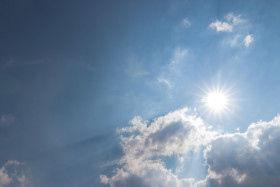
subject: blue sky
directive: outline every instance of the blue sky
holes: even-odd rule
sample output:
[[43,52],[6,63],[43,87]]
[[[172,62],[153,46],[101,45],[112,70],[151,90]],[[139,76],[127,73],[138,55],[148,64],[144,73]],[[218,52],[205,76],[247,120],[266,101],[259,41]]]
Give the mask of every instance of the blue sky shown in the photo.
[[[279,11],[280,5],[278,1],[251,0],[223,1],[190,0],[160,1],[110,1],[70,0],[66,1],[2,0],[0,4],[0,151],[0,186],[80,187],[97,186],[212,186],[276,186],[280,183],[279,144],[280,120],[278,116],[280,105],[279,95],[280,67],[279,55],[280,39]],[[201,101],[209,91],[219,87],[231,97],[227,110],[216,114],[208,110]],[[244,153],[248,158],[240,158]],[[265,183],[269,178],[271,182]]]

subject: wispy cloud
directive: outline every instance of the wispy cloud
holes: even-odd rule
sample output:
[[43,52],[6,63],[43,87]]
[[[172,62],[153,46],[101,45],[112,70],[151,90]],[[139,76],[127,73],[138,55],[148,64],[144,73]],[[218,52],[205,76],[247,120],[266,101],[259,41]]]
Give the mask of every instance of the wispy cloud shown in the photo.
[[6,127],[10,126],[14,124],[16,120],[15,116],[14,116],[10,114],[4,114],[0,116],[0,127]]
[[181,23],[182,26],[186,27],[190,27],[191,25],[191,23],[188,18],[184,18]]
[[239,44],[243,42],[240,42],[241,35],[239,34],[234,35],[233,37],[229,38],[226,40],[225,39],[225,43],[230,45],[231,47],[235,47],[239,45],[241,45]]
[[254,40],[254,39],[252,34],[248,34],[244,39],[244,45],[247,47],[249,47]]
[[162,83],[166,85],[170,88],[174,87],[173,86],[171,82],[167,79],[163,77],[158,77],[157,80],[159,83]]
[[188,65],[189,49],[179,47],[175,49],[170,59],[169,63],[164,66],[163,66],[162,70],[156,79],[156,82],[168,86],[168,88],[175,88],[176,86],[176,84],[175,83],[179,81],[175,80],[179,78],[182,76],[182,70]]
[[34,59],[26,60],[22,60],[15,58],[11,58],[6,61],[0,64],[0,69],[6,69],[18,67],[27,66],[38,65],[48,62],[48,60],[44,59]]
[[172,63],[176,62],[175,63],[180,60],[180,59],[185,57],[188,53],[188,49],[184,48],[177,48],[174,53],[174,54],[173,58]]
[[127,61],[127,63],[125,63],[124,71],[132,77],[135,78],[144,76],[150,73],[144,68],[143,64],[143,60],[140,59],[134,56],[131,56]]
[[[244,133],[239,132],[222,134],[209,129],[199,117],[188,108],[183,108],[154,119],[152,122],[145,121],[140,117],[136,117],[130,122],[131,126],[119,129],[124,154],[122,158],[119,162],[119,167],[114,172],[113,176],[109,177],[105,175],[100,176],[101,183],[108,184],[113,187],[126,186],[137,186],[142,187],[157,186],[170,187],[168,186],[183,187],[189,186],[198,187],[205,187],[210,186],[214,187],[231,186],[241,186],[245,187],[256,186],[263,186],[278,187],[280,176],[279,167],[279,157],[280,151],[279,147],[280,135],[280,116],[275,117],[271,122],[260,122],[250,125]],[[180,178],[171,170],[167,168],[162,158],[177,155],[179,160],[181,155],[191,152],[196,152],[199,148],[203,148],[205,162],[208,169],[208,173],[205,179],[197,181],[193,178]]]
[[232,13],[230,13],[225,16],[226,20],[232,24],[233,25],[237,25],[241,23],[245,22],[245,20],[241,18],[241,15],[235,15]]

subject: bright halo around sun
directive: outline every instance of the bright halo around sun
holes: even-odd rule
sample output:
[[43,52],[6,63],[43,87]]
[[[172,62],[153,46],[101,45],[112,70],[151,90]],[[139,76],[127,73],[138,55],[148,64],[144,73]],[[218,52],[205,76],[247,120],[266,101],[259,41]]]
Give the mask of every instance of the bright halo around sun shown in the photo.
[[232,92],[231,88],[227,88],[227,89],[220,86],[217,86],[213,88],[212,89],[208,87],[207,86],[207,90],[204,90],[204,95],[203,95],[201,100],[203,105],[203,108],[207,110],[209,113],[209,115],[216,115],[220,116],[226,114],[231,113],[233,112],[235,107],[232,96]]
[[204,97],[203,101],[207,107],[208,108],[212,111],[216,113],[217,113],[221,112],[227,108],[228,103],[228,99],[226,94],[221,91],[211,91],[213,92],[209,92],[205,98]]

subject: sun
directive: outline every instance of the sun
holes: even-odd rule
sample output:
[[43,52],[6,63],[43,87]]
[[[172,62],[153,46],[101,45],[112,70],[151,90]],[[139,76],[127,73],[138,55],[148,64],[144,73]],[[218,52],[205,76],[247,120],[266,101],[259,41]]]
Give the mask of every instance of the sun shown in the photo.
[[207,94],[206,97],[204,97],[203,101],[207,107],[208,108],[211,110],[216,113],[221,112],[226,109],[226,108],[228,104],[228,99],[226,94],[221,91],[212,91]]
[[198,99],[199,105],[198,109],[205,114],[207,114],[207,117],[212,117],[222,119],[222,118],[231,116],[235,114],[239,107],[238,106],[238,102],[239,100],[237,98],[238,94],[237,90],[234,85],[235,84],[221,84],[220,81],[216,81],[218,82],[211,84],[213,85],[209,85],[205,83],[203,87],[200,87],[202,93],[198,94]]

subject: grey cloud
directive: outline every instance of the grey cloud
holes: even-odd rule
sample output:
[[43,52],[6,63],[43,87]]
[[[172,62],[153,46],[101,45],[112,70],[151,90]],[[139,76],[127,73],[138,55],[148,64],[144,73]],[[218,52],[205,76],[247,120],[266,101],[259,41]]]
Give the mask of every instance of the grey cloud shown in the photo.
[[148,122],[141,121],[141,119],[133,120],[132,122],[134,127],[133,132],[131,127],[124,128],[119,131],[122,132],[132,132],[129,136],[125,136],[121,135],[123,143],[123,147],[124,151],[128,154],[137,154],[139,157],[139,152],[143,157],[147,158],[155,156],[170,156],[173,154],[177,154],[184,153],[190,150],[196,150],[201,143],[202,137],[205,131],[205,128],[201,119],[193,115],[188,114],[189,109],[185,108],[170,113],[164,116],[157,118],[149,124]]
[[[265,186],[276,187],[280,185],[280,116],[275,117],[271,122],[260,122],[249,125],[248,129],[244,132],[229,133],[221,134],[214,131],[210,131],[199,117],[191,112],[188,108],[183,108],[154,119],[152,122],[144,121],[139,117],[135,117],[131,122],[131,126],[119,129],[122,142],[123,156],[119,162],[118,167],[114,172],[113,176],[100,175],[100,179],[101,183],[106,184],[112,187],[124,186],[163,187],[225,187],[258,187]],[[195,151],[204,146],[204,158],[208,173],[205,179],[198,181],[192,178],[180,178],[171,170],[167,168],[164,162],[164,157],[176,156],[180,157],[191,151]]]
[[280,118],[279,116],[270,122],[260,122],[249,126],[248,130],[244,133],[229,134],[219,137],[210,143],[205,151],[205,157],[209,170],[209,175],[207,181],[207,186],[226,186],[247,187],[252,186],[256,187],[267,186],[274,187],[279,186],[280,180]]
[[192,186],[194,179],[188,178],[179,179],[172,171],[166,168],[164,163],[160,157],[185,154],[190,151],[196,151],[203,143],[203,137],[206,131],[202,120],[194,114],[187,108],[184,108],[167,114],[167,115],[159,117],[150,122],[142,120],[140,117],[135,117],[131,122],[131,126],[119,130],[121,136],[124,155],[123,156],[119,163],[120,168],[115,170],[115,174],[110,178],[104,175],[100,175],[100,181],[113,187],[122,186],[159,186],[163,187],[174,186],[183,187]]

